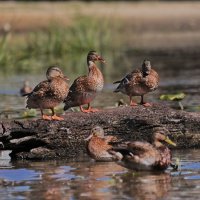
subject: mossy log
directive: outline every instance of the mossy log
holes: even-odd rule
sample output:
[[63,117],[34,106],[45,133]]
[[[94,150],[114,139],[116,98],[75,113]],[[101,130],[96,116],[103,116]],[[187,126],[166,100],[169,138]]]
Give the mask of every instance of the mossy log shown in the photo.
[[127,106],[110,109],[107,109],[94,113],[87,114],[79,112],[66,112],[64,115],[65,121],[48,121],[39,119],[19,120],[11,120],[1,121],[0,130],[0,148],[6,150],[10,150],[12,151],[10,155],[12,159],[60,159],[58,158],[74,159],[78,161],[82,160],[86,154],[86,143],[84,140],[89,134],[92,127],[96,125],[99,125],[103,127],[107,135],[114,135],[123,140],[150,140],[153,128],[163,126],[167,128],[170,132],[170,138],[177,143],[177,148],[200,148],[200,113],[191,113],[172,109],[164,105],[157,104],[150,108],[146,108],[142,106],[132,107]]

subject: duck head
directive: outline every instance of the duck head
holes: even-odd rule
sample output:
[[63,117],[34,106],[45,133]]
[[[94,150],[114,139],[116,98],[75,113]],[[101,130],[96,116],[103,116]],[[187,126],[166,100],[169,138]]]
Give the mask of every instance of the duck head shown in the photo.
[[85,140],[88,141],[93,137],[104,138],[104,132],[103,128],[99,126],[96,126],[92,128],[90,134]]
[[151,66],[151,64],[149,60],[144,60],[142,66],[142,72],[144,76],[146,76],[150,74]]
[[105,63],[105,60],[99,55],[98,55],[96,51],[90,51],[87,56],[87,61],[88,67],[92,61],[92,63],[95,63],[97,61],[99,61],[103,63]]
[[24,88],[25,87],[29,87],[30,85],[29,81],[27,80],[26,79],[23,83]]
[[176,146],[176,144],[172,141],[171,141],[167,135],[169,132],[167,129],[163,128],[161,129],[156,129],[153,134],[153,143],[156,147],[160,147],[163,146],[162,142],[165,142],[171,145]]
[[62,78],[66,80],[70,80],[65,76],[64,75],[60,68],[56,66],[51,66],[47,69],[46,76],[48,80],[51,80],[53,78],[57,78],[58,77]]

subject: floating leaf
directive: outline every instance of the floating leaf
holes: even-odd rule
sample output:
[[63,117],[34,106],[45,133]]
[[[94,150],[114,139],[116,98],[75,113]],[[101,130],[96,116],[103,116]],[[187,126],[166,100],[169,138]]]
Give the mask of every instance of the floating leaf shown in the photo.
[[184,99],[186,95],[183,93],[179,93],[175,94],[166,94],[160,95],[160,99],[162,100],[175,101],[180,101]]
[[31,109],[26,111],[25,110],[22,114],[23,119],[24,118],[35,117],[37,116],[37,113],[35,109]]

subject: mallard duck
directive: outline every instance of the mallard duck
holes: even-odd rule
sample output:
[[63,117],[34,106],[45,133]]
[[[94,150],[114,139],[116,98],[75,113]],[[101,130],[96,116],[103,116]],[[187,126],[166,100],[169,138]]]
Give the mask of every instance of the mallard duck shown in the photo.
[[26,94],[33,92],[32,91],[32,86],[31,88],[30,84],[28,80],[25,80],[23,84],[23,86],[20,90],[20,95],[23,96]]
[[128,142],[127,142],[122,145],[121,143],[121,148],[119,147],[115,148],[115,151],[119,151],[123,156],[123,157],[120,162],[121,165],[127,168],[137,170],[165,170],[170,165],[174,168],[176,167],[172,164],[171,157],[172,159],[171,153],[168,147],[167,147],[161,142],[165,142],[174,146],[176,146],[176,144],[170,140],[166,134],[168,130],[163,128],[155,130],[152,136],[153,141],[152,144],[145,142],[140,141]]
[[132,96],[141,96],[141,100],[140,104],[141,104],[144,106],[151,106],[151,104],[149,103],[144,102],[144,95],[149,92],[156,90],[158,86],[159,78],[159,77],[156,71],[151,68],[151,66],[150,61],[146,60],[145,59],[142,65],[142,69],[140,70],[135,70],[130,73],[123,78],[122,80],[114,82],[114,84],[119,83],[118,87],[113,91],[116,92],[121,92],[124,94],[128,95],[130,99],[130,104],[131,106],[135,106],[138,104],[132,100]]
[[[31,93],[25,94],[26,97],[27,95],[27,105],[26,107],[30,109],[33,108],[39,108],[41,112],[42,116],[42,119],[51,120],[65,120],[61,117],[59,117],[55,114],[54,110],[54,106],[55,107],[61,103],[67,95],[69,90],[69,87],[67,82],[66,81],[68,80],[63,74],[60,68],[56,66],[52,66],[47,69],[46,75],[47,79],[47,80],[41,82],[35,87]],[[43,109],[51,109],[52,112],[52,116],[48,116],[43,114]]]
[[[72,107],[74,107],[79,106],[81,111],[85,113],[94,112],[98,111],[99,110],[93,108],[90,106],[90,102],[94,99],[97,93],[98,92],[99,92],[103,89],[104,81],[102,73],[96,65],[95,62],[98,61],[105,63],[105,60],[94,51],[90,51],[87,56],[87,60],[88,68],[89,72],[87,76],[81,76],[76,79],[71,86],[69,90],[69,93],[67,97],[64,101],[65,105],[64,110],[66,110]],[[85,104],[89,104],[87,109],[85,109],[81,106]]]
[[88,152],[91,157],[97,161],[108,161],[119,160],[122,158],[122,154],[111,149],[114,147],[109,143],[114,143],[118,141],[116,137],[112,136],[105,136],[103,128],[99,126],[94,126],[96,127],[92,128],[91,132],[88,138],[84,139],[87,141],[88,141],[87,148]]

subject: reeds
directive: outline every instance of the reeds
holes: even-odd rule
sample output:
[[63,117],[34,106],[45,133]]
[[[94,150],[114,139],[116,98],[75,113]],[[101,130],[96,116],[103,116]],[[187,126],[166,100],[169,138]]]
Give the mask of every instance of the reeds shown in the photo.
[[53,24],[46,30],[42,30],[21,35],[17,35],[11,32],[5,32],[0,39],[0,62],[1,72],[6,73],[16,72],[25,73],[29,72],[36,73],[41,72],[41,70],[45,70],[48,65],[55,64],[61,65],[67,73],[74,75],[86,73],[86,56],[89,50],[94,50],[105,55],[109,55],[109,65],[105,67],[107,72],[112,66],[113,62],[112,58],[116,55],[115,50],[121,44],[117,38],[117,25],[108,21],[102,21],[98,18],[93,19],[89,17],[80,17],[80,16],[75,19],[75,23],[71,26],[65,27],[59,25]]

